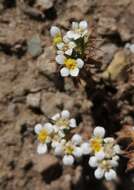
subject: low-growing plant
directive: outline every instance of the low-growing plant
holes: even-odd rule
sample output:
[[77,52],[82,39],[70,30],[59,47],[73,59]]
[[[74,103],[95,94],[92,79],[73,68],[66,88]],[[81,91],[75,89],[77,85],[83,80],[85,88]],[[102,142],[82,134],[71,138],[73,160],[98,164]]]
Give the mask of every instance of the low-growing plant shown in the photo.
[[[105,137],[106,129],[100,126],[95,127],[92,134],[91,138],[87,139],[83,138],[82,135],[75,132],[74,128],[78,127],[77,124],[76,119],[70,117],[70,113],[68,110],[64,110],[60,113],[56,113],[53,117],[50,118],[48,123],[38,124],[35,125],[35,132],[37,135],[38,142],[37,151],[40,155],[49,152],[61,159],[64,165],[72,165],[75,163],[80,163],[81,160],[85,155],[88,156],[88,163],[90,167],[95,169],[94,173],[95,179],[100,179],[104,177],[107,180],[111,180],[116,179],[117,176],[116,169],[119,163],[119,156],[122,152],[119,145],[113,137]],[[78,77],[82,69],[83,71],[87,62],[87,56],[86,52],[90,45],[90,35],[88,31],[89,25],[85,20],[80,22],[72,22],[72,28],[63,35],[60,29],[56,26],[51,26],[50,33],[53,39],[53,43],[56,49],[56,56],[55,60],[59,68],[60,74],[63,77]]]

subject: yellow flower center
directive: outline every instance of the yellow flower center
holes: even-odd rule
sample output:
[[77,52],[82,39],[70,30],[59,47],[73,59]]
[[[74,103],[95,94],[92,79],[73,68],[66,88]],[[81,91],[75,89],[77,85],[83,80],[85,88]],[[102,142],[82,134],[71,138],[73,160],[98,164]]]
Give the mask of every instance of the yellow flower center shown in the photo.
[[38,140],[42,143],[44,143],[45,142],[47,137],[48,137],[48,132],[44,129],[43,129],[39,132],[38,136]]
[[71,154],[73,153],[74,149],[71,145],[67,145],[65,149],[65,153],[70,155]]
[[60,127],[64,126],[66,129],[69,125],[69,121],[66,119],[60,119],[56,121],[56,125]]
[[95,153],[100,151],[102,148],[102,139],[101,139],[97,137],[95,139],[94,137],[91,141],[91,147],[93,151],[94,153],[95,151]]
[[61,33],[57,33],[55,37],[54,36],[53,41],[54,45],[58,45],[57,44],[62,42],[62,38]]
[[68,58],[70,59],[66,59],[64,62],[65,66],[70,70],[72,70],[76,68],[76,60],[74,59]]

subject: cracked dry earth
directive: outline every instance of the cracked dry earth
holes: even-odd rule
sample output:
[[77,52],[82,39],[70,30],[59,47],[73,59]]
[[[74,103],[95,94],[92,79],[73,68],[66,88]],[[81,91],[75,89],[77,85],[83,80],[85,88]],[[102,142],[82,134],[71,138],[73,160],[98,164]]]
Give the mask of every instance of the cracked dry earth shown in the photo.
[[[117,132],[125,125],[134,125],[134,55],[124,49],[123,54],[126,53],[129,59],[129,67],[118,77],[115,80],[112,84],[98,85],[93,88],[81,84],[76,88],[73,81],[69,78],[64,81],[55,73],[56,67],[54,60],[55,53],[51,43],[49,32],[51,25],[56,24],[60,26],[63,30],[69,28],[71,21],[85,19],[89,22],[94,22],[98,41],[96,40],[97,46],[102,51],[96,51],[96,59],[102,62],[100,69],[102,73],[112,61],[119,50],[123,50],[126,42],[134,43],[134,0],[113,0],[109,1],[105,0],[68,0],[64,1],[60,0],[49,0],[39,6],[39,1],[26,0],[23,4],[19,1],[1,0],[0,3],[0,190],[76,190],[84,190],[88,189],[105,190],[133,190],[134,184],[134,171],[125,172],[126,168],[127,160],[122,158],[118,174],[120,178],[115,182],[106,182],[94,180],[93,171],[89,170],[87,165],[84,164],[84,171],[81,166],[68,167],[64,168],[58,159],[50,155],[42,156],[38,156],[36,152],[36,137],[32,129],[36,123],[46,121],[44,114],[50,116],[64,108],[71,111],[72,116],[76,117],[79,127],[78,131],[84,134],[90,134],[95,125],[100,125],[104,126],[108,134],[112,136]],[[96,71],[94,71],[94,78],[96,75]]]

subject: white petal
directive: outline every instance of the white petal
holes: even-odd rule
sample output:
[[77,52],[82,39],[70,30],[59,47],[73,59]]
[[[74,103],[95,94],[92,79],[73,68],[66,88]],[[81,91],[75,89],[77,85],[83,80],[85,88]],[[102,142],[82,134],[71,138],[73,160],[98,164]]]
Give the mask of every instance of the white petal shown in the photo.
[[37,149],[37,153],[40,154],[45,154],[47,151],[47,145],[45,144],[38,144]]
[[34,128],[35,133],[38,134],[42,128],[42,125],[40,124],[36,124]]
[[56,121],[57,120],[60,118],[60,114],[58,113],[56,113],[52,118],[52,120]]
[[99,126],[95,128],[93,132],[94,136],[103,138],[105,135],[105,129],[102,127]]
[[72,165],[74,162],[74,157],[71,155],[65,155],[63,158],[63,164],[66,165]]
[[117,161],[113,159],[111,160],[110,161],[110,165],[113,167],[117,167],[118,165],[118,161]]
[[61,54],[60,54],[56,56],[56,61],[57,63],[62,65],[63,63],[64,65],[65,56]]
[[60,71],[61,76],[64,77],[69,76],[69,69],[68,69],[65,67],[63,67]]
[[72,29],[74,30],[78,29],[79,25],[78,22],[72,22]]
[[78,76],[79,72],[79,70],[80,69],[76,68],[72,70],[70,70],[70,75],[74,77]]
[[97,160],[103,160],[105,157],[105,153],[102,151],[95,153],[95,158],[96,156]]
[[73,51],[73,49],[69,48],[71,49],[66,50],[65,53],[67,55],[71,56]]
[[45,128],[49,134],[53,132],[54,130],[54,129],[51,123],[45,123],[43,126],[44,130]]
[[69,125],[71,128],[75,128],[77,125],[76,126],[76,121],[74,118],[70,119],[69,124]]
[[82,139],[81,135],[77,134],[74,134],[71,140],[73,143],[73,144],[78,145],[80,145],[81,141],[82,143]]
[[58,45],[57,43],[57,48],[60,50],[62,50],[64,46],[64,43],[59,43]]
[[91,152],[90,148],[89,143],[86,142],[82,144],[81,147],[83,155],[87,155]]
[[62,145],[60,144],[58,144],[55,148],[54,152],[55,154],[55,155],[59,156],[63,154],[64,150]]
[[79,58],[75,61],[77,61],[78,68],[82,68],[84,65],[84,61],[81,59]]
[[119,154],[121,153],[121,150],[119,145],[115,145],[113,148],[114,153]]
[[73,153],[73,154],[76,158],[80,158],[82,155],[82,151],[80,147],[76,147]]
[[109,180],[107,181],[111,180],[116,179],[117,175],[115,171],[112,169],[109,170],[109,171],[105,173],[105,176],[106,180]]
[[97,164],[97,160],[95,156],[91,156],[93,157],[90,157],[88,164],[89,162],[89,166],[93,167],[91,168],[97,167],[98,163]]
[[82,30],[86,30],[88,28],[88,24],[87,21],[81,21],[79,25],[79,26]]
[[66,34],[63,38],[63,41],[66,43],[70,42],[70,40]]
[[102,168],[97,168],[94,173],[94,174],[97,179],[101,179],[104,175],[104,170],[100,169]]
[[64,119],[71,117],[70,116],[70,112],[67,110],[63,110],[61,113],[61,117]]
[[50,33],[53,38],[57,33],[60,33],[60,29],[56,26],[52,26],[50,30]]
[[72,39],[74,39],[75,35],[76,34],[72,31],[68,31],[66,34],[67,38]]

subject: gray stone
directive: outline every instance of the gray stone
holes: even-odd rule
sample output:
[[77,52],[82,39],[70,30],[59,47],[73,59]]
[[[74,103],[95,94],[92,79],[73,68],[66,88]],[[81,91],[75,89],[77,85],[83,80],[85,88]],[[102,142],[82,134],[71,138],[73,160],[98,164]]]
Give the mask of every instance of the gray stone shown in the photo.
[[40,37],[37,35],[33,36],[30,40],[29,39],[27,43],[28,47],[28,52],[34,57],[36,57],[40,55],[42,51],[41,42]]

